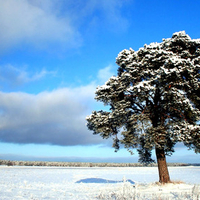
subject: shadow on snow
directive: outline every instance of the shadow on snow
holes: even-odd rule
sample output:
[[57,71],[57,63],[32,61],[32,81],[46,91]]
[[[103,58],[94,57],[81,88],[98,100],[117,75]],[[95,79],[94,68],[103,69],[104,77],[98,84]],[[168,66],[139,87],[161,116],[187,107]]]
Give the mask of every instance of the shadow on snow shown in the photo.
[[[82,179],[76,182],[77,183],[121,183],[125,181],[120,181],[110,180],[99,178],[85,178],[87,179]],[[132,184],[134,184],[136,183],[129,179],[124,182],[128,182]]]

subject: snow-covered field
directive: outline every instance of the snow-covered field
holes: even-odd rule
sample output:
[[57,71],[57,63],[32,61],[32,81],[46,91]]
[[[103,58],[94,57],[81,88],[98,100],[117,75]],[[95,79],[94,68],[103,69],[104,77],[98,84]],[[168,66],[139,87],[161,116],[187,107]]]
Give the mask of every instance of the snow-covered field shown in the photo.
[[50,167],[38,167],[0,166],[0,200],[27,199],[61,199],[72,200],[105,199],[139,199],[137,200],[146,199],[164,200],[171,199],[192,199],[190,200],[200,199],[200,167],[169,167],[170,174],[172,180],[185,182],[180,184],[173,184],[159,185],[154,183],[158,180],[158,173],[156,167],[132,167],[128,168],[124,167],[114,168],[72,168]]

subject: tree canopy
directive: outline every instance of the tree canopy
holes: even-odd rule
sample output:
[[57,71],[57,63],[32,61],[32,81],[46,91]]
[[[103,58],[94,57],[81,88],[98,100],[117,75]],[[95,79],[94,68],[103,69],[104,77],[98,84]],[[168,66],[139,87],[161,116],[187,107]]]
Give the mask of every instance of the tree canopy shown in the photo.
[[104,138],[113,137],[113,146],[117,151],[122,143],[126,149],[137,148],[139,153],[141,162],[152,162],[151,155],[152,148],[162,149],[168,155],[172,154],[174,150],[174,145],[178,142],[182,142],[187,146],[194,149],[196,153],[200,151],[200,126],[197,121],[200,120],[200,97],[199,92],[200,80],[200,39],[191,39],[184,31],[173,33],[172,38],[165,39],[160,43],[152,43],[141,48],[137,52],[132,49],[121,51],[115,61],[119,67],[117,76],[113,76],[102,86],[97,86],[95,99],[110,107],[110,111],[93,111],[91,115],[87,117],[87,126],[95,134],[99,134]]

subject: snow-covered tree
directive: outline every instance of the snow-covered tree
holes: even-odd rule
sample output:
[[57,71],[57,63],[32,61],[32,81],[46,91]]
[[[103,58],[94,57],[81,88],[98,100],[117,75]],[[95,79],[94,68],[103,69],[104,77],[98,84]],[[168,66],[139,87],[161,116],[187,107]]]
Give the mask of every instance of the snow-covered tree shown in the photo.
[[95,134],[99,134],[104,138],[113,137],[113,146],[117,151],[122,143],[130,152],[132,148],[137,148],[140,157],[139,161],[147,163],[152,162],[151,155],[152,150],[155,149],[159,173],[159,180],[162,184],[170,181],[165,155],[171,155],[174,151],[174,145],[178,142],[182,142],[187,146],[194,149],[196,152],[200,152],[200,126],[197,121],[200,120],[199,93],[200,55],[200,39],[192,39],[183,31],[172,34],[172,38],[165,39],[160,43],[152,43],[141,48],[137,52],[131,49],[121,51],[115,61],[119,66],[117,76],[113,76],[102,86],[97,87],[95,100],[103,102],[106,106],[110,106],[110,111],[93,111],[91,115],[87,117],[87,126]]

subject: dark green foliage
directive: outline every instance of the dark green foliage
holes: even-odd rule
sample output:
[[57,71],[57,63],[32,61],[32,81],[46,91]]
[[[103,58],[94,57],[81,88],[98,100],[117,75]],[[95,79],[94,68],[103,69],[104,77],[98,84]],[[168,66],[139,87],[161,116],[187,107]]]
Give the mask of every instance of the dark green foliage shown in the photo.
[[139,159],[138,161],[143,164],[147,165],[155,162],[156,161],[151,158],[152,154],[151,150],[150,150],[146,148],[145,147],[145,143],[146,143],[144,138],[142,136],[140,139],[140,144],[138,149],[137,150],[139,155]]

